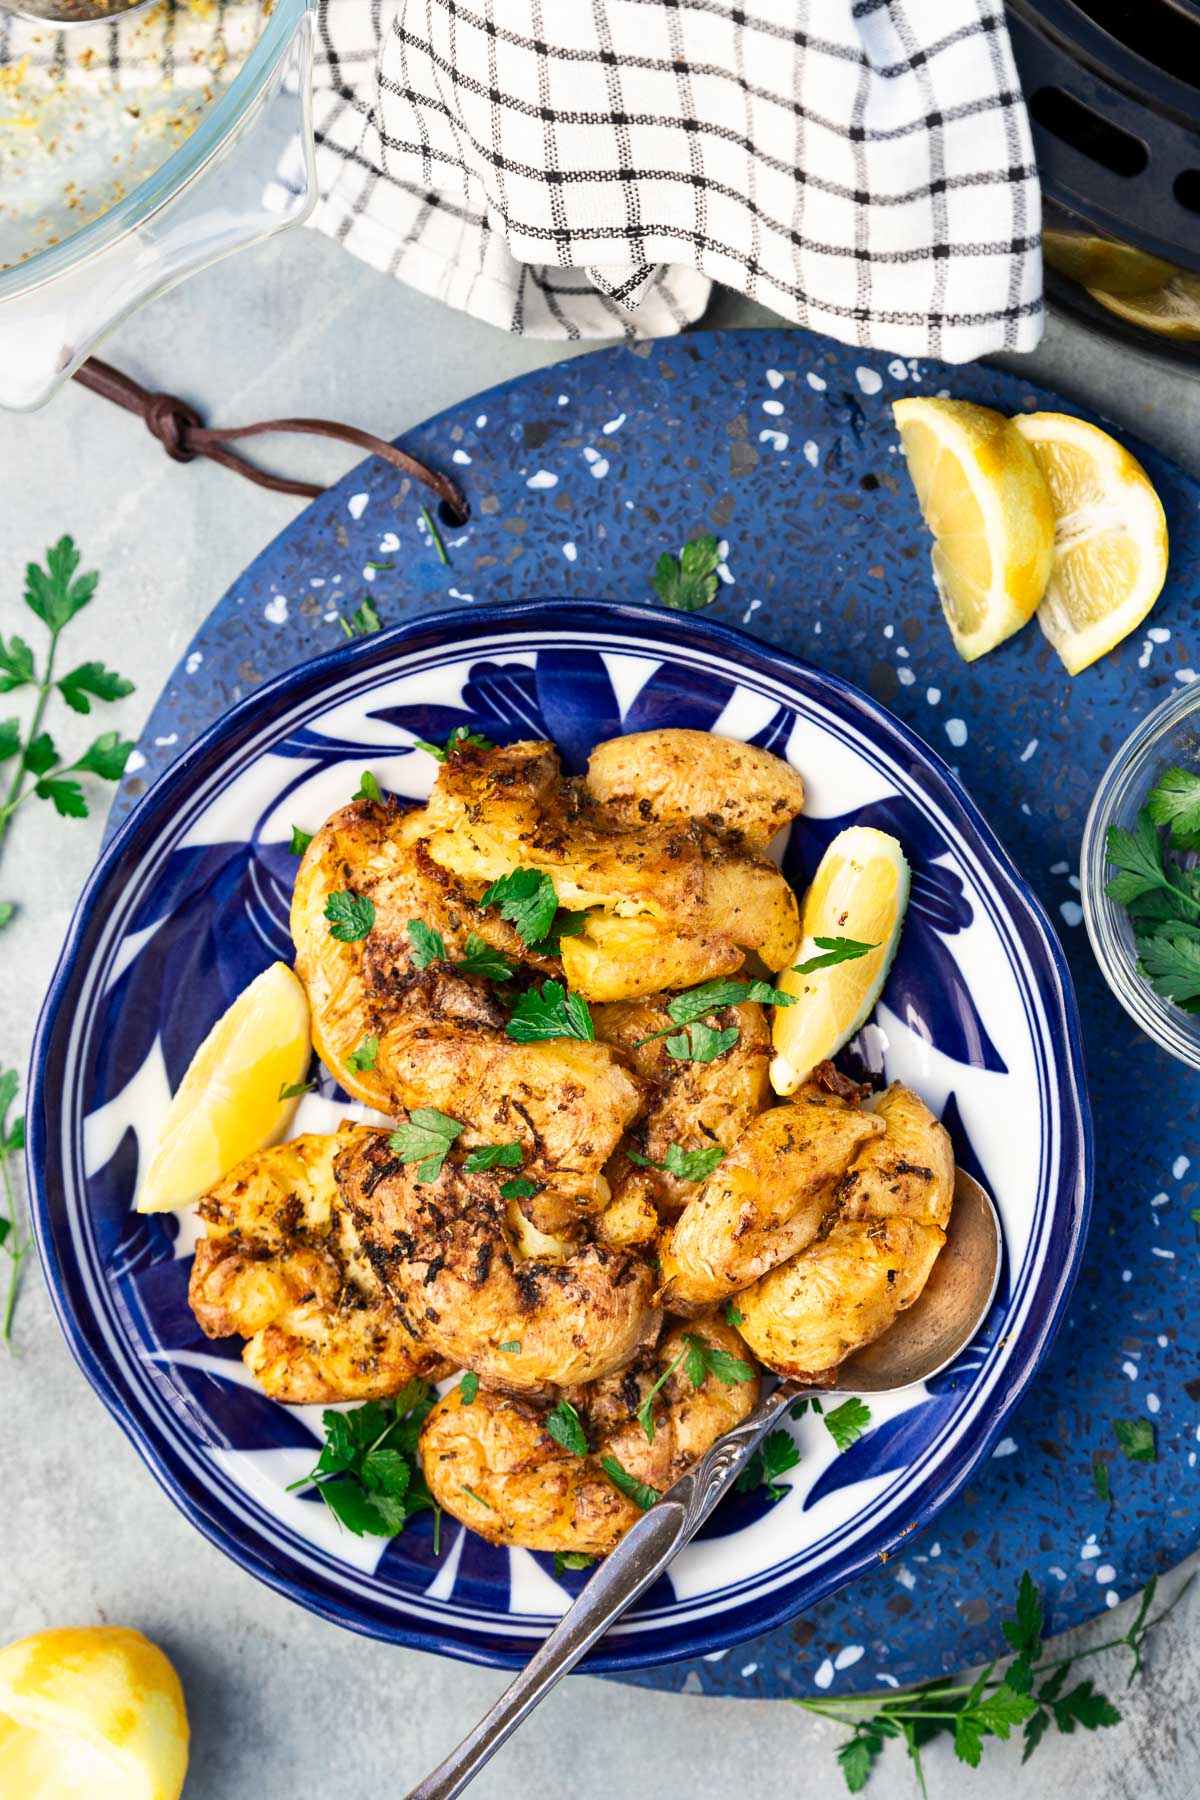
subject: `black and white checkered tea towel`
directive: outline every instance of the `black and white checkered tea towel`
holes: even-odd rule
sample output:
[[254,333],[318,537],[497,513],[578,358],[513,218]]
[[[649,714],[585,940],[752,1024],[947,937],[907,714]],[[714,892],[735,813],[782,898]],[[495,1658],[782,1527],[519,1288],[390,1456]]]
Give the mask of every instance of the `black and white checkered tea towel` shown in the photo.
[[321,0],[315,121],[322,200],[314,222],[377,268],[513,333],[566,338],[673,333],[702,314],[714,280],[741,290],[783,316],[848,342],[956,361],[1035,345],[1042,329],[1039,193],[1029,128],[999,0]]

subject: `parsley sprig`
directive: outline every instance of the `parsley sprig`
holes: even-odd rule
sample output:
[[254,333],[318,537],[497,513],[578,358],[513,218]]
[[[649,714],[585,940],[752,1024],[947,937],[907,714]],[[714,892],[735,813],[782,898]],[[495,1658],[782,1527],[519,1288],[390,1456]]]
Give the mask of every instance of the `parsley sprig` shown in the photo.
[[349,618],[339,615],[338,622],[346,638],[351,639],[376,633],[382,629],[382,622],[373,602],[369,596],[364,596],[360,604]]
[[[509,981],[515,972],[515,966],[475,933],[468,933],[465,946],[466,956],[453,962],[452,966],[457,972],[503,983]],[[406,930],[412,946],[411,957],[415,968],[423,970],[436,960],[449,961],[443,935],[423,921],[414,919],[407,922]]]
[[1115,871],[1105,885],[1108,896],[1128,913],[1134,931],[1139,971],[1155,991],[1189,1012],[1200,1011],[1200,869],[1185,867],[1178,855],[1200,848],[1200,775],[1176,767],[1168,769],[1149,793],[1132,832],[1113,826],[1107,832],[1106,853]]
[[287,1491],[313,1486],[341,1524],[356,1536],[396,1537],[412,1515],[430,1508],[441,1514],[424,1480],[416,1453],[420,1430],[437,1397],[428,1383],[415,1378],[393,1399],[369,1402],[346,1412],[327,1408],[321,1417],[326,1441],[314,1468]]
[[0,1172],[5,1210],[0,1216],[0,1246],[9,1259],[9,1273],[0,1336],[11,1347],[12,1325],[24,1257],[32,1247],[32,1234],[27,1232],[19,1203],[19,1176],[15,1182],[9,1164],[10,1156],[17,1155],[24,1147],[24,1117],[17,1117],[9,1123],[9,1117],[19,1089],[19,1076],[16,1070],[0,1071]]
[[824,968],[860,958],[870,953],[878,945],[842,936],[814,937],[813,942],[820,953],[795,966],[793,972],[803,976]]
[[1133,1658],[1130,1681],[1141,1671],[1146,1636],[1178,1603],[1189,1581],[1169,1606],[1150,1618],[1157,1585],[1153,1577],[1144,1590],[1136,1616],[1126,1633],[1070,1656],[1046,1659],[1040,1657],[1044,1618],[1040,1597],[1027,1570],[1021,1576],[1013,1619],[1002,1621],[1003,1634],[1014,1656],[1003,1676],[995,1675],[996,1661],[988,1665],[971,1685],[937,1680],[881,1700],[878,1695],[804,1698],[792,1701],[806,1710],[849,1727],[851,1734],[836,1755],[848,1791],[862,1793],[887,1740],[904,1742],[922,1794],[926,1792],[921,1750],[939,1735],[951,1734],[958,1759],[977,1768],[987,1738],[1008,1739],[1015,1728],[1022,1726],[1026,1762],[1052,1726],[1063,1734],[1116,1726],[1121,1716],[1116,1706],[1087,1677],[1067,1687],[1073,1667],[1086,1659],[1120,1647],[1128,1650]]
[[389,1138],[389,1149],[404,1163],[418,1162],[417,1182],[423,1184],[436,1181],[452,1145],[466,1127],[460,1122],[434,1108],[417,1108],[410,1112],[408,1122],[400,1126]]
[[652,1386],[637,1410],[637,1417],[649,1444],[654,1442],[655,1428],[652,1406],[653,1400],[682,1363],[693,1388],[700,1389],[710,1374],[726,1386],[754,1380],[754,1371],[751,1365],[722,1348],[710,1345],[705,1339],[686,1333],[680,1352]]
[[780,1484],[779,1477],[798,1466],[801,1460],[800,1453],[792,1438],[786,1430],[778,1429],[767,1434],[758,1448],[749,1459],[736,1479],[736,1491],[743,1493],[754,1491],[760,1486],[765,1486],[770,1500],[775,1503],[789,1490],[790,1484]]
[[554,925],[558,910],[558,899],[552,878],[548,873],[529,868],[519,867],[490,884],[480,898],[479,904],[484,907],[497,906],[503,919],[511,922],[524,943],[532,947],[543,942]]
[[673,1141],[669,1146],[663,1160],[659,1162],[632,1150],[627,1151],[628,1160],[637,1166],[654,1168],[683,1180],[704,1181],[724,1159],[726,1151],[719,1145],[689,1151]]
[[16,809],[32,796],[50,803],[61,817],[87,817],[89,807],[78,776],[89,774],[109,782],[119,781],[134,745],[112,730],[99,734],[79,757],[65,761],[43,723],[51,695],[57,692],[73,711],[87,716],[94,702],[110,703],[133,693],[133,684],[98,661],[84,661],[62,676],[54,674],[60,638],[66,627],[92,600],[99,578],[95,572],[79,574],[80,553],[68,535],[47,550],[45,568],[33,562],[27,565],[23,601],[50,634],[39,671],[32,646],[18,634],[0,638],[0,694],[31,688],[36,695],[26,731],[16,716],[0,722],[0,762],[16,761],[6,796],[0,804],[0,844]]
[[660,1038],[666,1038],[664,1048],[672,1059],[709,1063],[737,1043],[740,1033],[737,1025],[719,1029],[706,1023],[706,1014],[749,1001],[786,1007],[797,1004],[796,998],[762,980],[746,981],[724,978],[716,978],[674,996],[665,1009],[674,1024],[637,1041],[636,1048]]
[[443,746],[418,738],[414,739],[414,747],[424,750],[439,763],[445,763],[458,747],[468,745],[485,750],[497,748],[492,740],[481,734],[473,732],[465,725],[461,725],[451,730]]
[[717,571],[720,561],[719,543],[715,536],[707,534],[697,537],[684,545],[678,558],[665,551],[661,554],[656,565],[653,580],[654,589],[667,607],[676,610],[693,611],[702,609],[711,603],[717,595],[719,582]]

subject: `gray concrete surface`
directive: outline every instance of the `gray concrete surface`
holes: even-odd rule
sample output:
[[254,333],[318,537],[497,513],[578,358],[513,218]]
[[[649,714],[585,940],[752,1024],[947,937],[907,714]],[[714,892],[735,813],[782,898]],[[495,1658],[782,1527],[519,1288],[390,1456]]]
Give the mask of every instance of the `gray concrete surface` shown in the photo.
[[[0,1468],[4,1475],[0,1641],[54,1623],[111,1621],[139,1625],[175,1658],[188,1694],[195,1739],[186,1800],[332,1800],[403,1791],[447,1750],[500,1689],[502,1677],[349,1637],[269,1593],[204,1543],[160,1491],[71,1362],[33,1268],[16,1319],[17,1356],[0,1358]],[[192,398],[223,423],[293,412],[339,417],[390,435],[477,388],[560,356],[564,347],[512,340],[396,287],[310,234],[296,234],[206,273],[123,326],[106,353],[133,374]],[[104,582],[79,654],[103,654],[136,680],[138,692],[109,717],[133,735],[184,644],[220,593],[301,504],[260,492],[207,465],[174,466],[134,422],[73,387],[38,416],[0,418],[0,630],[16,626],[23,563],[69,529]],[[475,1787],[480,1800],[588,1800],[649,1793],[703,1800],[838,1793],[837,1729],[784,1704],[675,1698],[579,1678],[558,1691]],[[928,1754],[930,1800],[968,1792],[978,1800],[1044,1795],[1067,1788],[1113,1800],[1194,1800],[1200,1792],[1200,1749],[1191,1725],[1200,1688],[1200,1582],[1156,1637],[1146,1680],[1119,1696],[1123,1724],[1102,1733],[1049,1740],[1026,1770],[1014,1745],[991,1744],[976,1775],[963,1771],[943,1744]],[[0,894],[21,898],[21,917],[0,941],[0,1064],[25,1064],[35,1013],[78,890],[99,844],[103,819],[64,823],[33,807],[19,817],[0,857]],[[1191,464],[1200,466],[1200,385],[1126,361],[1084,334],[1059,324],[1027,367]],[[286,443],[287,463],[331,480],[348,465],[337,451]],[[915,1792],[901,1754],[891,1750],[870,1787],[881,1798]],[[769,323],[766,313],[723,295],[710,316],[719,323]],[[1125,1608],[1076,1635],[1082,1647],[1124,1628]],[[1106,1657],[1092,1666],[1110,1692],[1125,1680],[1122,1664]]]

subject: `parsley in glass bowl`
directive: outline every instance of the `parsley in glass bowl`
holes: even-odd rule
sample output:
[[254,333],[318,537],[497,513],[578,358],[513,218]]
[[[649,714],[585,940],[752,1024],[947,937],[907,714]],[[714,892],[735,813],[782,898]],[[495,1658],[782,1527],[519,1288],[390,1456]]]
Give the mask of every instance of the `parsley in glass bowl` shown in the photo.
[[1200,683],[1193,682],[1148,714],[1123,745],[1103,775],[1086,820],[1081,851],[1081,896],[1091,945],[1110,989],[1140,1028],[1163,1048],[1192,1067],[1200,1068],[1200,823]]

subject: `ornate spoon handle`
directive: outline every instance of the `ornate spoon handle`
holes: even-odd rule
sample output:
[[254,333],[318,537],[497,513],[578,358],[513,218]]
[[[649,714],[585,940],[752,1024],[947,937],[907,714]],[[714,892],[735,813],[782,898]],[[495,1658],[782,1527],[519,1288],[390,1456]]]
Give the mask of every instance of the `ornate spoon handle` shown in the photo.
[[654,1582],[707,1518],[767,1432],[800,1390],[787,1382],[775,1390],[747,1419],[716,1442],[637,1523],[591,1578],[577,1600],[477,1726],[429,1777],[412,1789],[406,1800],[451,1800],[463,1791],[500,1747],[560,1679],[571,1670],[633,1602]]

